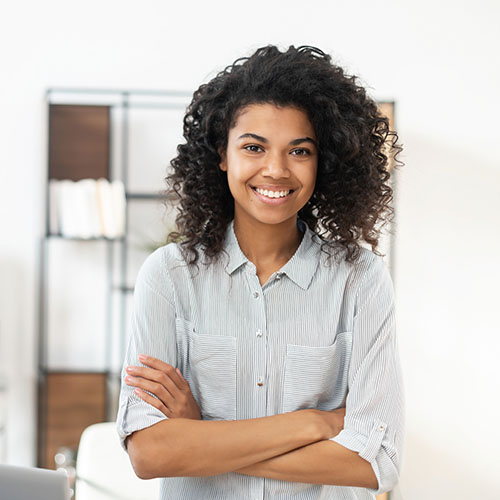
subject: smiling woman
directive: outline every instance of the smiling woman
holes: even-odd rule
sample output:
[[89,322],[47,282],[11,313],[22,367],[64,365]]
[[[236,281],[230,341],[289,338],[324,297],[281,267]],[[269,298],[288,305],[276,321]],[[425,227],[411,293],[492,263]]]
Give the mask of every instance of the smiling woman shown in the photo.
[[[293,107],[278,107],[272,104],[252,104],[241,109],[237,115],[235,125],[230,129],[226,151],[221,151],[220,169],[227,173],[227,180],[234,202],[235,231],[242,251],[258,268],[262,286],[275,268],[287,262],[298,246],[302,236],[296,227],[296,216],[308,201],[314,191],[317,169],[317,155],[314,129],[305,112]],[[259,251],[258,246],[270,246],[268,251]],[[291,234],[295,234],[295,239],[286,238]],[[252,236],[247,242],[245,235]],[[292,246],[282,245],[289,242]]]
[[[119,435],[140,478],[162,477],[161,499],[235,498],[370,499],[392,488],[399,478],[403,437],[403,393],[395,329],[394,293],[391,278],[377,248],[380,222],[390,218],[392,193],[389,183],[388,156],[398,152],[397,137],[362,87],[331,62],[330,56],[313,47],[290,47],[285,53],[270,45],[234,63],[196,91],[184,119],[185,144],[180,145],[167,180],[169,193],[179,195],[178,231],[170,235],[169,242],[147,258],[138,275],[134,295],[132,333],[125,360],[117,423]],[[364,241],[372,245],[371,251],[359,244]]]

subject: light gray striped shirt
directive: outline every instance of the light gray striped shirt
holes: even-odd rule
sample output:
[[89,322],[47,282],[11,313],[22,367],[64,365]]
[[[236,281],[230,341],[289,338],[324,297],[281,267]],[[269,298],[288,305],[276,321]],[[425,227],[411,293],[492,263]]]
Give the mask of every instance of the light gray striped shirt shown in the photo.
[[[320,238],[299,218],[298,227],[304,234],[300,245],[291,259],[261,287],[254,264],[241,252],[234,230],[234,220],[227,228],[223,259],[209,266],[201,264],[198,272],[185,264],[177,244],[171,243],[156,250],[143,263],[136,280],[131,336],[124,365],[138,365],[139,353],[151,355],[179,368],[189,384],[205,420],[249,419],[309,408],[331,410],[346,405],[345,428],[331,440],[357,452],[371,464],[379,482],[379,490],[300,483],[248,476],[231,472],[215,476],[163,478],[160,489],[161,500],[308,499],[373,499],[375,494],[391,489],[398,480],[402,455],[404,412],[403,386],[396,338],[393,283],[383,259],[364,247],[356,264],[332,261],[326,266],[326,253],[320,251]],[[123,445],[126,436],[167,418],[158,410],[141,400],[123,381],[123,369],[117,427]]]

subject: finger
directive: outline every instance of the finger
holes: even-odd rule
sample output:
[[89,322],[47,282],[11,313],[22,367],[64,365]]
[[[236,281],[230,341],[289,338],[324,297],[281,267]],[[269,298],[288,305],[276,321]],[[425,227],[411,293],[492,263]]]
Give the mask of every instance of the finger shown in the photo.
[[167,370],[171,373],[164,372],[158,369],[148,367],[140,366],[130,366],[126,368],[126,372],[134,376],[139,377],[156,382],[164,386],[170,393],[174,397],[179,396],[179,390],[176,384],[171,378],[171,374],[172,370]]
[[140,354],[138,357],[139,361],[144,364],[160,370],[165,371],[168,367],[172,366],[167,363],[157,358],[143,354]]
[[175,368],[175,374],[176,372],[178,382],[176,382],[180,389],[184,391],[190,391],[190,387],[188,382],[187,381],[183,376],[179,368]]
[[162,372],[167,374],[179,390],[185,390],[185,385],[181,379],[176,372],[175,368],[171,365],[151,356],[140,354],[139,357],[139,361],[144,364],[148,366],[156,369]]
[[141,377],[147,379],[160,383],[163,383],[165,379],[165,376],[169,377],[168,373],[158,369],[145,366],[128,366],[126,369],[127,373],[133,376]]
[[183,376],[179,368],[176,368],[176,372],[178,375],[182,385],[187,386],[185,385],[189,386],[188,382],[187,381]]
[[133,392],[146,402],[161,411],[165,416],[170,417],[171,413],[168,408],[168,407],[164,405],[161,401],[140,389],[135,389]]
[[125,377],[125,381],[128,385],[142,389],[151,393],[158,398],[167,406],[171,405],[175,400],[175,399],[167,390],[162,384],[145,379],[144,378],[127,376]]

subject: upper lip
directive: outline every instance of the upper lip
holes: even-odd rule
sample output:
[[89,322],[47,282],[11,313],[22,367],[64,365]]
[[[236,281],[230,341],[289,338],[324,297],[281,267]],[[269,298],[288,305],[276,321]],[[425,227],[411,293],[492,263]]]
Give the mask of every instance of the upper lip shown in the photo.
[[263,185],[259,185],[257,186],[250,186],[253,188],[257,188],[270,191],[285,191],[292,190],[295,188],[284,186],[277,186]]

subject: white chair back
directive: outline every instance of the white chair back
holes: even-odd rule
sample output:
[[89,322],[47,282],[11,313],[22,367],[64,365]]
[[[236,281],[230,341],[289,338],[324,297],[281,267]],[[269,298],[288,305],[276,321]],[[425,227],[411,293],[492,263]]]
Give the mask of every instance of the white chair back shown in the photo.
[[145,480],[139,479],[134,472],[127,454],[120,445],[115,421],[90,425],[82,434],[79,445],[76,462],[75,500],[157,500],[159,496],[159,479]]

